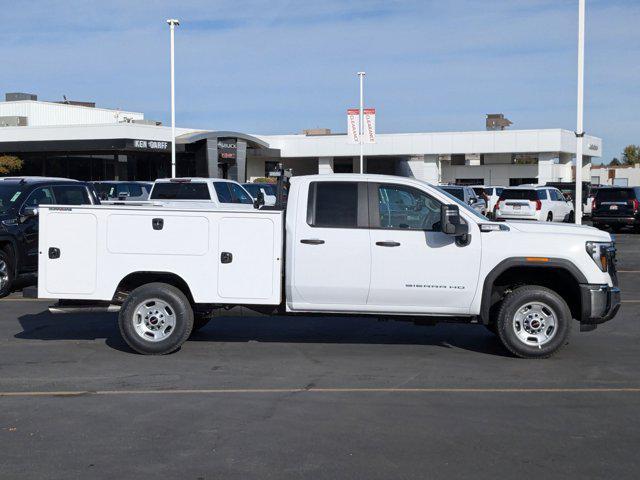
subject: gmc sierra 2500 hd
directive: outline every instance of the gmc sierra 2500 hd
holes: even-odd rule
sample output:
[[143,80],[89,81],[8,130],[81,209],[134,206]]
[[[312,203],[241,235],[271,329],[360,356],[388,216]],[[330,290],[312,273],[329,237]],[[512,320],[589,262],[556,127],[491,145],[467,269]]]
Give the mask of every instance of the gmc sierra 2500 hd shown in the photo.
[[368,315],[426,323],[456,321],[485,324],[513,354],[527,358],[547,358],[566,343],[573,318],[579,321],[584,331],[615,316],[621,300],[615,273],[615,247],[609,234],[591,227],[523,222],[494,223],[455,198],[426,183],[410,178],[374,175],[334,174],[292,178],[286,210],[241,210],[145,206],[41,206],[40,214],[39,268],[38,297],[98,303],[119,310],[119,326],[124,339],[137,353],[164,354],[177,350],[217,309],[244,306],[263,313]]

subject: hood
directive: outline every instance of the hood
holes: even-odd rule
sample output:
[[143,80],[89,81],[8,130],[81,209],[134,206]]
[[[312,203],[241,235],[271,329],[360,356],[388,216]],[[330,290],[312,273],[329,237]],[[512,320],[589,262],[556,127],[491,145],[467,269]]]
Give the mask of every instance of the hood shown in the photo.
[[507,221],[506,223],[511,229],[525,233],[531,233],[555,235],[572,235],[584,237],[590,240],[612,241],[609,233],[590,226],[564,223],[543,222],[531,221]]

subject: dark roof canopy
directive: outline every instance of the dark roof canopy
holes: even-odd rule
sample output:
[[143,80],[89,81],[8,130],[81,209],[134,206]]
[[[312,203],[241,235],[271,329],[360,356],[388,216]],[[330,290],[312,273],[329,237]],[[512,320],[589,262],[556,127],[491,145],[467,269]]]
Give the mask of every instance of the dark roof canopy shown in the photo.
[[228,131],[200,131],[181,135],[176,137],[176,144],[188,144],[207,139],[215,140],[218,138],[235,138],[245,140],[249,146],[265,148],[269,148],[268,144],[262,140],[250,135],[238,132]]

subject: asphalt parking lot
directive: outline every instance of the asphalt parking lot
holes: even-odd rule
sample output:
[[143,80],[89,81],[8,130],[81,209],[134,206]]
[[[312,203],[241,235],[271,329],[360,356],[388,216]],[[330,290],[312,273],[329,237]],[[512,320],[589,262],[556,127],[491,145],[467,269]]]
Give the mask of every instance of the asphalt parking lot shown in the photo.
[[119,337],[115,314],[50,315],[45,301],[23,299],[18,293],[0,302],[0,478],[136,478],[161,477],[191,479],[228,478],[524,478],[638,478],[637,447],[640,441],[640,325],[640,235],[618,234],[620,280],[624,302],[618,317],[593,332],[579,333],[576,323],[569,346],[549,360],[531,361],[512,358],[482,326],[462,325],[415,326],[410,324],[346,318],[310,318],[224,317],[210,324],[174,355],[147,357],[132,353]]

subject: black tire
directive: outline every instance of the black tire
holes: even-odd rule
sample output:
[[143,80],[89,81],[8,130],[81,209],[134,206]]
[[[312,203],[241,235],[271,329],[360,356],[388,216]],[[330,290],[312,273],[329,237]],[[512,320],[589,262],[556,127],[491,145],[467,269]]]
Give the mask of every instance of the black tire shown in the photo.
[[[193,328],[194,322],[193,311],[189,301],[183,292],[174,286],[162,283],[150,283],[135,289],[127,298],[121,308],[118,321],[121,334],[128,345],[135,351],[142,354],[155,355],[167,354],[178,350],[189,337]],[[144,329],[145,318],[139,313],[141,309],[153,309],[157,300],[165,304],[167,308],[158,307],[161,313],[157,317],[162,317],[164,313],[173,320],[171,328],[159,333],[163,337],[159,340],[152,340],[154,333],[142,334],[139,329]],[[155,314],[148,322],[158,321]]]
[[574,223],[575,221],[575,212],[573,211],[571,211],[568,216],[567,221],[567,223]]
[[[550,357],[567,343],[571,329],[572,316],[566,301],[555,292],[545,287],[534,285],[518,287],[506,296],[498,313],[497,324],[498,336],[505,347],[513,354],[521,358],[538,359]],[[553,312],[556,324],[552,334],[547,342],[537,346],[528,344],[517,335],[514,318],[518,310],[533,302],[539,302],[547,306]]]
[[0,278],[0,298],[6,297],[11,293],[14,281],[15,281],[15,264],[13,256],[6,251],[7,250],[0,249],[0,274],[4,278]]

